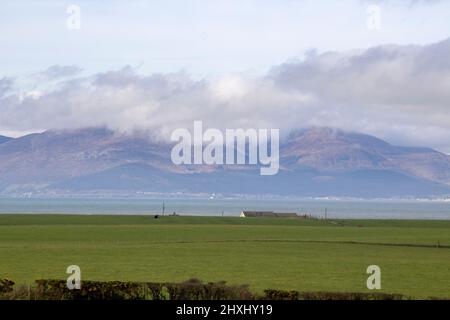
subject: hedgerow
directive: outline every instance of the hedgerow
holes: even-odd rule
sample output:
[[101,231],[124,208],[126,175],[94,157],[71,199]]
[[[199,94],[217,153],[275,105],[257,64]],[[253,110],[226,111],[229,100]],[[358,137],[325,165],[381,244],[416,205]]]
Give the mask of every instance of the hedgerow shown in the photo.
[[264,295],[252,293],[247,285],[228,285],[223,281],[205,283],[197,279],[191,279],[182,283],[160,282],[131,282],[111,281],[107,282],[95,281],[83,281],[80,289],[68,290],[66,281],[60,280],[37,280],[34,286],[20,286],[15,289],[13,280],[0,280],[0,299],[51,300],[403,300],[412,298],[399,294],[393,294],[373,292],[364,293],[360,292],[302,292],[291,290],[280,290],[270,289],[264,290]]

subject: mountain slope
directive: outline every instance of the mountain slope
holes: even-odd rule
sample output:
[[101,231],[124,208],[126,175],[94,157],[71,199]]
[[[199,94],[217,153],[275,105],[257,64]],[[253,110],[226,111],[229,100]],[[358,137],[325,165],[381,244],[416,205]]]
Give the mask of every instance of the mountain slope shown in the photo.
[[329,173],[325,175],[315,170],[305,168],[293,171],[280,171],[276,176],[259,176],[259,170],[219,170],[208,173],[181,174],[170,172],[155,171],[153,167],[141,164],[128,164],[89,175],[72,178],[53,185],[52,188],[58,190],[69,190],[80,192],[112,190],[117,191],[141,191],[166,193],[170,192],[199,193],[252,194],[250,195],[266,194],[300,196],[318,196],[322,197],[331,196],[376,197],[409,196],[419,197],[446,194],[450,194],[450,189],[444,185],[409,176],[396,172],[385,170],[357,170],[346,173]]
[[39,134],[34,134],[12,140],[7,143],[0,144],[0,192],[9,193],[30,191],[77,192],[101,191],[106,193],[115,190],[165,192],[194,192],[256,194],[268,194],[306,196],[352,196],[375,197],[406,196],[426,196],[450,194],[450,157],[428,148],[397,147],[371,136],[326,128],[316,128],[293,133],[280,146],[280,172],[274,176],[260,176],[258,167],[252,166],[176,166],[170,160],[171,145],[152,142],[145,137],[120,135],[105,129],[92,128],[67,131],[49,131]]
[[154,165],[163,167],[168,165],[169,146],[162,146],[150,143],[144,138],[119,135],[105,129],[81,129],[73,131],[49,131],[39,134],[33,134],[18,138],[10,143],[0,145],[0,175],[2,184],[39,183],[49,183],[72,177],[93,173],[115,167],[124,163],[145,160],[149,161]]
[[13,138],[8,137],[4,136],[1,136],[0,134],[0,144],[7,142],[13,139]]
[[317,128],[299,132],[291,136],[280,152],[287,166],[306,166],[325,171],[350,171],[356,169],[370,169],[398,171],[408,175],[446,184],[450,184],[450,157],[446,155],[429,148],[400,147],[391,145],[386,142],[371,136],[357,133],[346,133],[342,131],[328,128]]

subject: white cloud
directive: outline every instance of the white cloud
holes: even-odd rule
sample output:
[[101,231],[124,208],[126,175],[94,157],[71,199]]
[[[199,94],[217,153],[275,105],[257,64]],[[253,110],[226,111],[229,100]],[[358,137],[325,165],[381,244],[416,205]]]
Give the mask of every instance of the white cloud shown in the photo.
[[[72,77],[61,82],[51,90],[40,91],[39,86],[32,91],[40,94],[25,95],[9,89],[0,99],[0,130],[5,131],[23,131],[94,126],[104,126],[129,133],[135,130],[146,131],[155,137],[167,139],[174,128],[191,127],[194,120],[202,120],[206,126],[222,129],[244,127],[280,128],[285,135],[291,130],[311,126],[327,126],[372,134],[400,144],[431,146],[444,151],[450,151],[447,141],[450,141],[450,55],[450,39],[435,44],[420,46],[382,46],[355,52],[330,52],[318,54],[311,51],[304,60],[288,62],[275,67],[264,77],[250,77],[240,74],[210,79],[195,80],[183,72],[176,73],[143,75],[130,67],[86,77]],[[13,80],[4,81],[4,87],[11,87]]]
[[247,84],[242,78],[235,76],[226,76],[213,83],[212,86],[213,94],[220,100],[224,102],[229,101],[235,99],[240,99],[244,97],[248,93],[248,89]]
[[424,46],[382,46],[348,54],[330,52],[319,55],[311,55],[304,61],[287,63],[272,69],[271,76],[280,87],[290,91],[313,92],[320,96],[321,112],[312,117],[317,124],[330,125],[371,133],[399,143],[431,145],[435,147],[448,150],[447,142],[450,137],[450,78],[450,39],[438,43]]

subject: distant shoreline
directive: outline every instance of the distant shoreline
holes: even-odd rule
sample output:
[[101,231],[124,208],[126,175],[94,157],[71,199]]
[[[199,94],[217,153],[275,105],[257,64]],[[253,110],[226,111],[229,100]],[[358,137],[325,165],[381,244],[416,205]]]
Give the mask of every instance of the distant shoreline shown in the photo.
[[425,220],[450,220],[450,202],[428,201],[383,200],[365,201],[343,200],[319,200],[315,199],[295,200],[285,199],[281,200],[217,199],[166,199],[90,198],[0,198],[0,214],[64,214],[87,215],[169,215],[174,213],[183,216],[238,217],[242,211],[259,211],[292,212],[313,217],[319,219],[340,219]]

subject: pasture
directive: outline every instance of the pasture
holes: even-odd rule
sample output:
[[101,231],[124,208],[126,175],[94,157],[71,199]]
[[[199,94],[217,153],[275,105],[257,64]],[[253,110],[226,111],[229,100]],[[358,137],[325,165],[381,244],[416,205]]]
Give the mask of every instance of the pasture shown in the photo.
[[259,218],[209,217],[175,217],[167,216],[156,219],[150,216],[26,215],[0,215],[0,279],[7,278],[13,280],[18,284],[31,284],[37,279],[66,279],[66,267],[73,264],[81,267],[82,279],[93,280],[152,281],[182,281],[191,278],[198,278],[204,281],[217,281],[224,280],[231,284],[249,284],[251,289],[257,292],[267,289],[288,289],[304,291],[370,292],[366,287],[366,268],[370,265],[380,265],[382,288],[379,292],[404,294],[417,298],[433,296],[450,297],[450,221],[366,220],[318,220]]

